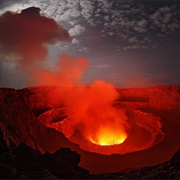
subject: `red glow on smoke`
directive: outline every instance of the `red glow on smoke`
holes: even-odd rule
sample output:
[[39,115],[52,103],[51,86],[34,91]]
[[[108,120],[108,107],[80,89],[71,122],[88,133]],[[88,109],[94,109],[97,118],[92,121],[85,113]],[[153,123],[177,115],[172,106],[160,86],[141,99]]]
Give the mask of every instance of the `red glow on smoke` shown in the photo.
[[80,78],[81,78],[84,71],[89,65],[88,61],[85,58],[81,57],[75,59],[65,54],[61,54],[63,55],[60,55],[60,59],[57,63],[53,71],[49,70],[50,69],[46,70],[35,71],[34,73],[34,77],[38,77],[37,78],[40,83],[43,83],[49,85],[65,87],[72,87],[76,85],[80,85]]
[[[64,133],[67,138],[73,138],[78,131],[84,139],[93,143],[101,145],[105,145],[120,144],[126,139],[127,135],[125,128],[126,122],[126,118],[124,113],[120,113],[120,111],[117,111],[113,104],[116,98],[118,98],[118,94],[113,86],[103,81],[96,81],[88,87],[83,86],[80,80],[83,73],[84,69],[88,67],[88,61],[84,58],[80,58],[74,59],[67,55],[62,55],[59,62],[57,63],[55,71],[39,71],[36,75],[39,81],[49,85],[53,85],[60,86],[61,90],[61,100],[67,108],[67,114],[68,118],[62,122],[58,123],[53,127]],[[81,85],[81,87],[77,87],[77,85]]]
[[59,101],[65,106],[64,113],[68,116],[53,123],[46,122],[45,125],[63,133],[69,140],[80,145],[81,148],[92,152],[97,152],[103,154],[109,154],[116,153],[123,154],[148,148],[159,142],[163,139],[163,134],[161,130],[161,124],[159,118],[151,114],[135,110],[130,110],[133,113],[127,114],[130,108],[120,108],[116,103],[116,101],[120,96],[116,89],[110,84],[100,80],[97,80],[88,87],[82,85],[80,81],[84,71],[88,66],[88,60],[84,58],[77,58],[75,59],[67,55],[63,55],[57,63],[55,71],[40,71],[36,73],[36,77],[42,84],[59,86],[59,91],[55,94],[50,95],[51,99]]
[[62,27],[58,24],[53,19],[40,15],[40,8],[31,7],[21,11],[21,13],[7,12],[0,16],[0,45],[2,45],[4,51],[8,54],[13,53],[21,57],[21,62],[24,68],[29,69],[28,65],[29,66],[33,66],[34,69],[39,63],[45,59],[48,53],[46,45],[56,43],[54,42],[69,40],[70,38],[68,32]]
[[87,88],[85,87],[77,88],[69,92],[66,100],[65,98],[65,103],[67,107],[68,114],[68,118],[60,123],[60,129],[67,137],[71,139],[76,138],[76,133],[80,133],[79,134],[82,138],[95,144],[102,145],[107,145],[120,144],[126,139],[127,135],[125,128],[126,124],[126,117],[124,113],[117,110],[113,105],[114,100],[116,99],[118,95],[113,86],[109,84],[102,81],[95,81],[91,86]]

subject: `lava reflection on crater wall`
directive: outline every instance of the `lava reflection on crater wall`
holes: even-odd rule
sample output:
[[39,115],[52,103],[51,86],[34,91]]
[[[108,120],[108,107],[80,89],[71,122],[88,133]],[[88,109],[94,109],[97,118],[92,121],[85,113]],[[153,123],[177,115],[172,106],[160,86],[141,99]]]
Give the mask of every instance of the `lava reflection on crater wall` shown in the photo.
[[[164,134],[161,129],[162,127],[159,117],[154,115],[150,113],[143,112],[139,110],[126,110],[127,118],[126,122],[128,126],[126,124],[126,130],[122,128],[122,124],[114,124],[110,123],[105,125],[103,122],[99,129],[95,128],[95,131],[89,128],[89,130],[85,128],[85,126],[82,122],[73,126],[71,125],[72,119],[65,118],[59,122],[51,123],[45,125],[48,127],[54,128],[59,131],[65,135],[67,139],[74,143],[78,144],[81,148],[87,151],[106,155],[117,154],[123,154],[143,150],[149,148],[154,145],[160,142],[164,139]],[[122,112],[121,108],[120,112]],[[39,120],[41,121],[41,117]]]

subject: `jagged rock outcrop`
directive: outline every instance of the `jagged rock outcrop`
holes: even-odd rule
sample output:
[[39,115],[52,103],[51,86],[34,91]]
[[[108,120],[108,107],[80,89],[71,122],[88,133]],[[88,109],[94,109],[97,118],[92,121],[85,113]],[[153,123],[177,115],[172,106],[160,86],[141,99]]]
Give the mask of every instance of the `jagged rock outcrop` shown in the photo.
[[0,153],[0,179],[8,178],[13,179],[22,179],[20,178],[26,179],[24,178],[33,179],[46,179],[69,178],[84,178],[88,176],[90,176],[89,175],[88,171],[78,166],[78,165],[80,161],[80,155],[79,155],[75,152],[74,152],[67,148],[63,148],[59,150],[53,154],[46,153],[42,155],[39,151],[35,150],[23,143],[22,143],[15,148],[8,149],[2,136],[0,138],[1,155]]

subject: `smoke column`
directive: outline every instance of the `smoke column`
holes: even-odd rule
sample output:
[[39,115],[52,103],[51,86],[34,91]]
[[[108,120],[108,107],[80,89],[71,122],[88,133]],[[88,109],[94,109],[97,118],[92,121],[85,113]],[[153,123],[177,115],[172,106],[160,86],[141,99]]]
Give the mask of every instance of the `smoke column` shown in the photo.
[[[0,16],[0,43],[1,53],[11,57],[18,65],[20,71],[25,71],[29,81],[36,81],[40,84],[55,86],[59,86],[59,93],[51,95],[52,100],[56,100],[58,95],[60,97],[60,101],[66,108],[66,113],[68,117],[62,121],[52,124],[51,127],[63,133],[69,140],[77,136],[81,136],[85,140],[98,145],[105,146],[124,143],[124,142],[128,137],[128,129],[130,128],[125,111],[125,110],[114,108],[114,102],[119,96],[117,90],[110,84],[100,80],[95,80],[89,87],[85,87],[80,81],[84,71],[88,68],[89,64],[87,59],[83,57],[73,58],[65,54],[61,54],[58,62],[53,70],[43,68],[48,52],[47,46],[55,43],[59,41],[65,41],[70,40],[67,30],[60,26],[52,19],[45,17],[40,14],[40,9],[35,7],[30,7],[30,8],[23,10],[19,13],[7,12]],[[150,142],[146,147],[150,147],[153,143],[156,137],[160,132],[161,125],[157,120],[146,123],[145,121],[141,122],[137,119],[136,124],[150,132],[150,134],[155,134]]]

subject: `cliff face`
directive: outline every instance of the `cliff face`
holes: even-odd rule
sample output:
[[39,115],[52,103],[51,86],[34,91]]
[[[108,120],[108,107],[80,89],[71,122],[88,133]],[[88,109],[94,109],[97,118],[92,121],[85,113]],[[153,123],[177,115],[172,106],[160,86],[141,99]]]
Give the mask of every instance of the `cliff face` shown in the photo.
[[45,128],[41,125],[39,123],[36,119],[35,115],[32,110],[30,106],[25,102],[21,94],[17,91],[13,89],[1,89],[0,97],[1,97],[0,107],[1,111],[0,116],[0,126],[1,130],[3,133],[8,146],[15,146],[23,142],[35,149],[43,150],[38,144],[36,140],[37,133],[36,132],[42,131],[41,129]]
[[[52,102],[48,102],[46,96],[52,88],[41,87],[36,88],[30,88],[21,90],[7,89],[0,89],[0,111],[1,109],[0,118],[0,128],[3,133],[8,146],[18,146],[22,141],[34,149],[40,150],[41,154],[47,151],[52,152],[56,151],[60,145],[58,143],[53,145],[52,143],[52,137],[55,131],[44,126],[38,119],[38,118],[42,113],[55,108],[56,104],[52,104]],[[67,141],[63,134],[58,132],[58,135],[61,136],[62,142],[64,144],[68,143],[62,141]],[[62,114],[62,119],[64,116]]]
[[[30,151],[38,150],[42,153],[48,152],[50,153],[54,153],[61,148],[69,148],[81,155],[80,167],[81,166],[89,170],[93,173],[112,172],[118,171],[127,168],[136,168],[149,165],[157,164],[170,158],[175,151],[180,148],[178,138],[180,134],[179,129],[180,121],[179,123],[180,111],[180,86],[166,86],[141,89],[118,89],[120,96],[115,106],[119,107],[138,110],[145,112],[152,113],[160,117],[163,125],[163,131],[165,134],[165,139],[159,144],[145,151],[130,154],[126,154],[123,156],[117,155],[109,156],[105,156],[89,152],[83,150],[77,145],[69,141],[62,133],[44,125],[47,118],[48,118],[48,122],[54,122],[62,120],[67,117],[63,110],[63,105],[58,97],[58,89],[55,87],[45,87],[33,87],[20,90],[8,89],[0,89],[0,129],[7,145],[6,146],[2,145],[2,152],[6,151],[7,147],[11,149],[17,148],[21,143],[25,143],[29,147],[34,148]],[[57,100],[51,99],[51,94],[57,94]],[[109,175],[103,174],[104,178]],[[7,163],[8,168],[12,169]],[[49,158],[49,154],[45,156]],[[133,177],[136,174],[132,174]]]

